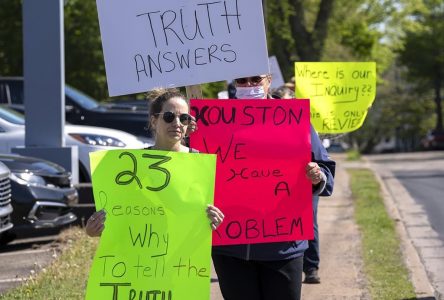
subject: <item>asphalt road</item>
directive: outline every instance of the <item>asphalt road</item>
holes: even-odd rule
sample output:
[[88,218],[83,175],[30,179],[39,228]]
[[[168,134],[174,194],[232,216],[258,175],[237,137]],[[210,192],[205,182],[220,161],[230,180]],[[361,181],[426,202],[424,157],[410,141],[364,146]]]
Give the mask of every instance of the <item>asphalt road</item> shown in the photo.
[[[6,245],[0,245],[0,295],[13,288],[21,284],[50,264],[57,255],[56,247],[58,243],[53,243],[58,236],[59,232],[62,228],[56,229],[19,229],[21,230],[14,229],[14,232],[18,237]],[[77,221],[71,225],[80,225],[85,223],[87,219],[94,211],[94,205],[91,203],[81,203],[74,208],[74,212],[78,217]]]
[[426,212],[432,228],[439,234],[439,238],[444,242],[444,169],[440,170],[433,170],[429,171],[425,170],[405,172],[406,171],[399,171],[393,173],[419,205],[422,205]]
[[20,238],[15,240],[7,245],[0,246],[0,294],[1,294],[8,290],[21,284],[39,271],[47,265],[55,258],[56,252],[52,243],[57,236],[54,235],[29,238]]

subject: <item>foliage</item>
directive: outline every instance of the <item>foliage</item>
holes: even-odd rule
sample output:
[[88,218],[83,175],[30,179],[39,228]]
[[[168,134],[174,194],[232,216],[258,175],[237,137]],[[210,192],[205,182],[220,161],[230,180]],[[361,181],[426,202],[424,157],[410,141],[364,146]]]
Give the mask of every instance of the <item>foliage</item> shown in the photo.
[[22,21],[22,11],[21,0],[0,0],[0,76],[15,76],[22,75],[23,64],[22,63]]
[[355,149],[351,149],[346,152],[346,160],[349,161],[359,161],[361,159],[361,155],[359,151]]
[[[69,0],[64,7],[65,21],[65,52],[66,82],[78,88],[97,99],[103,99],[107,97],[107,91],[103,57],[102,53],[97,14],[95,0]],[[5,76],[23,76],[22,4],[22,0],[0,0],[0,75]]]
[[419,102],[419,96],[415,96],[410,85],[402,79],[400,67],[394,64],[382,75],[381,83],[378,87],[378,94],[377,99],[369,111],[365,122],[362,128],[352,133],[348,136],[350,142],[355,144],[357,148],[364,153],[368,153],[372,151],[373,147],[382,140],[392,137],[396,138],[396,146],[398,151],[412,151],[418,148],[419,142],[433,122],[434,117],[423,117],[433,115],[432,102],[429,98],[423,96]]
[[222,81],[220,82],[216,82],[204,84],[201,85],[202,90],[203,98],[212,99],[217,99],[218,97],[218,92],[225,90],[227,90],[227,86],[226,82]]
[[66,82],[75,87],[90,95],[95,99],[102,100],[108,97],[108,93],[106,83],[105,69],[104,65],[96,6],[95,0],[69,0],[65,6],[65,52]]
[[394,222],[388,215],[383,202],[379,185],[370,170],[360,169],[348,170],[351,176],[351,184],[352,196],[355,201],[355,218],[360,230],[362,237],[362,248],[365,273],[368,281],[372,299],[417,299],[412,284],[409,280],[409,273],[402,259],[402,253],[399,240],[396,232]]
[[[330,1],[312,0],[301,1],[291,0],[283,0],[278,2],[274,1],[267,1],[267,32],[270,55],[276,55],[285,77],[289,78],[294,75],[294,69],[293,62],[298,61],[376,61],[378,66],[378,72],[382,73],[391,64],[394,57],[390,48],[385,44],[379,42],[382,38],[381,25],[393,17],[391,13],[396,1],[361,0],[357,1],[337,0]],[[294,23],[298,21],[299,30],[295,32]],[[322,13],[325,8],[329,10],[330,14]]]
[[425,0],[426,11],[417,11],[414,17],[421,26],[418,30],[408,30],[404,38],[404,46],[400,53],[400,62],[407,67],[407,75],[411,82],[416,82],[418,94],[423,94],[430,90],[434,90],[434,95],[436,119],[435,129],[442,131],[443,127],[442,107],[441,103],[442,99],[441,93],[444,86],[444,3],[441,1]]

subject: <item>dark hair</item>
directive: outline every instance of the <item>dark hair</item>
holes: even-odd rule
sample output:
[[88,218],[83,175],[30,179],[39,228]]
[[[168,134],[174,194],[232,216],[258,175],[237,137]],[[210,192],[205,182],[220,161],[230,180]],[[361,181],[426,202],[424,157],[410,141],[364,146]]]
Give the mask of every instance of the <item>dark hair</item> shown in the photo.
[[171,99],[177,97],[183,99],[189,107],[189,101],[179,90],[175,88],[167,89],[160,88],[151,91],[147,93],[146,98],[149,102],[149,108],[148,125],[147,129],[150,130],[151,128],[151,121],[150,123],[151,116],[157,116],[162,110],[165,103]]
[[293,98],[294,96],[294,92],[289,88],[285,86],[281,86],[278,88],[273,90],[272,92],[272,96],[273,98],[282,99],[287,94],[291,97]]
[[173,88],[171,89],[156,89],[147,93],[147,100],[151,102],[149,106],[150,110],[150,116],[155,115],[161,112],[163,107],[164,103],[171,99],[176,97],[184,99],[186,102],[188,106],[190,104],[189,103],[185,96],[177,89]]

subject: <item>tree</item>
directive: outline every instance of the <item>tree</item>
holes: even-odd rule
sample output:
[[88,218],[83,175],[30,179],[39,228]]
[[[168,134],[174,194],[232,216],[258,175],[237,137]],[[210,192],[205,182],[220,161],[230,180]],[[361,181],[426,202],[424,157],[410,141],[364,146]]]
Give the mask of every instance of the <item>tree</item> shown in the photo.
[[321,0],[313,27],[311,31],[308,28],[302,0],[291,0],[290,4],[295,13],[290,15],[290,25],[293,36],[298,37],[298,41],[295,43],[296,47],[296,51],[301,61],[320,61],[323,53],[328,31],[328,23],[333,10],[333,5],[336,0]]
[[22,43],[22,6],[20,0],[4,0],[0,2],[0,76],[18,76],[23,74]]
[[104,64],[96,5],[95,0],[69,0],[65,6],[65,48],[66,82],[76,87],[97,99],[102,100],[108,97]]
[[[102,99],[107,97],[107,91],[103,57],[101,48],[101,44],[95,0],[69,0],[64,8],[65,20],[65,65],[66,83],[71,84],[97,99]],[[5,76],[23,76],[23,50],[22,27],[22,0],[2,0],[0,3],[0,75]]]
[[418,11],[414,17],[421,26],[420,30],[408,30],[404,39],[405,45],[400,52],[399,61],[408,68],[407,73],[408,78],[417,85],[419,94],[425,94],[429,88],[434,91],[434,96],[436,119],[435,129],[438,131],[443,131],[442,101],[441,91],[444,87],[444,3],[441,1],[425,1],[427,10],[422,12]]

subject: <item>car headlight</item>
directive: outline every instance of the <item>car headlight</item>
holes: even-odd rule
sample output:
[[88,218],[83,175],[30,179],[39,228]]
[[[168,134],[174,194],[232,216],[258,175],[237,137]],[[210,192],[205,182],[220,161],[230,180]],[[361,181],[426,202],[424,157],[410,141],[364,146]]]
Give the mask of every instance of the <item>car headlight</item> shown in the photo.
[[126,144],[118,139],[112,137],[101,135],[88,134],[70,133],[69,135],[78,141],[82,143],[97,146],[101,146],[120,147],[124,147],[127,145]]
[[44,178],[40,176],[30,173],[26,173],[12,172],[10,178],[11,176],[11,180],[13,180],[20,184],[29,185],[38,185],[45,186],[46,182]]

